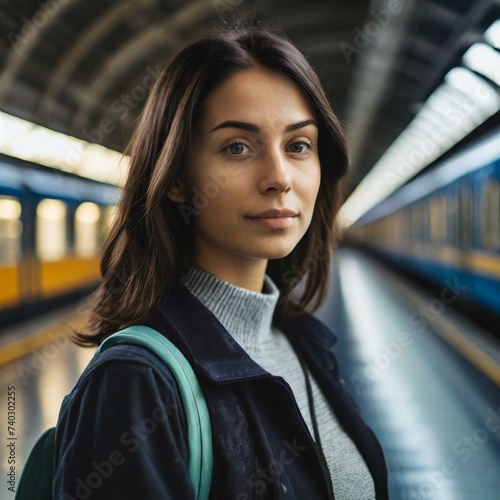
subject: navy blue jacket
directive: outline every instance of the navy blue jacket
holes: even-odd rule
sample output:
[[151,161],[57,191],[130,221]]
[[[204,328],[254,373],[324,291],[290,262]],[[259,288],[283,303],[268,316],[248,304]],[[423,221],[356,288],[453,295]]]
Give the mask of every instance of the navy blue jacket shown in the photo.
[[[161,304],[144,323],[165,335],[181,350],[193,367],[205,397],[211,418],[214,459],[211,500],[230,500],[290,498],[299,500],[332,498],[330,477],[299,410],[289,385],[280,377],[271,375],[249,357],[211,312],[179,282],[175,282]],[[54,499],[126,500],[194,499],[187,471],[188,456],[185,417],[175,379],[169,368],[153,354],[140,346],[114,346],[95,356],[64,403],[57,423]],[[309,314],[285,321],[278,302],[272,323],[285,333],[293,346],[306,362],[340,422],[361,453],[373,477],[378,499],[388,499],[387,473],[383,452],[373,432],[363,421],[340,376],[333,351],[336,338],[322,322]]]

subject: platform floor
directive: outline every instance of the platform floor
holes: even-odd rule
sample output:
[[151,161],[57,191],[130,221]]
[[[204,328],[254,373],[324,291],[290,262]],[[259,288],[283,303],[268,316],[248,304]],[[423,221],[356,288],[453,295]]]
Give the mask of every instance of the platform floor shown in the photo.
[[[493,343],[445,304],[439,305],[436,298],[416,289],[376,261],[356,251],[341,249],[337,266],[332,267],[332,286],[326,302],[317,314],[338,335],[337,354],[344,379],[363,414],[381,441],[388,463],[391,500],[500,500],[500,391],[495,381],[495,364],[490,361],[498,358],[498,343]],[[6,479],[7,465],[5,456],[7,395],[9,387],[16,387],[16,461],[18,474],[35,440],[44,429],[55,424],[62,399],[70,390],[93,354],[93,349],[81,349],[62,337],[21,358],[0,367],[2,448],[2,477]],[[443,332],[470,335],[471,341],[451,346]],[[487,346],[488,356],[482,358],[477,352],[467,360],[463,355],[472,344]],[[0,500],[14,499],[3,480],[0,489]]]
[[[479,365],[473,365],[444,339],[449,332],[468,333],[478,343],[491,340],[447,305],[439,302],[439,296],[420,291],[378,262],[357,251],[343,249],[340,253],[338,276],[332,271],[332,280],[338,280],[338,286],[333,286],[327,301],[317,315],[338,334],[337,354],[340,360],[340,368],[347,385],[365,417],[381,441],[388,463],[391,499],[400,500],[500,500],[500,388],[482,371],[488,364],[492,371],[491,359],[498,359],[499,343],[489,344],[488,356],[475,360]],[[496,366],[495,379],[500,367]]]

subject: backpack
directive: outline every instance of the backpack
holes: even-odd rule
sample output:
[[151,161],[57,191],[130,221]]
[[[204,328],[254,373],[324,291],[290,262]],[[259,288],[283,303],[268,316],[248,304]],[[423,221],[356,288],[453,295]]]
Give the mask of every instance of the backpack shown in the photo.
[[[212,471],[212,439],[211,428],[207,406],[194,372],[189,363],[180,351],[167,339],[154,329],[145,326],[135,325],[118,332],[110,336],[97,348],[96,354],[112,346],[120,344],[131,344],[145,347],[162,359],[172,371],[178,384],[186,417],[187,423],[189,458],[188,469],[189,476],[194,488],[196,499],[201,500],[208,499],[211,485]],[[43,433],[34,446],[29,456],[18,485],[15,500],[52,500],[52,484],[55,448],[55,436],[56,428],[52,427]]]

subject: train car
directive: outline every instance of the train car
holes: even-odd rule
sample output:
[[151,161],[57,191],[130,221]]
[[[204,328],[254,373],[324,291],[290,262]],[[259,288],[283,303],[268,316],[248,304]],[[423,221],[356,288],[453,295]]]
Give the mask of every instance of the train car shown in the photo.
[[120,194],[120,188],[0,154],[0,327],[17,319],[60,304],[65,300],[74,299],[95,288],[99,281],[99,253],[111,222],[112,216]]
[[496,130],[417,177],[377,205],[356,222],[347,232],[347,240],[363,246],[442,292],[454,295],[449,300],[464,308],[497,335],[500,335],[500,131]]

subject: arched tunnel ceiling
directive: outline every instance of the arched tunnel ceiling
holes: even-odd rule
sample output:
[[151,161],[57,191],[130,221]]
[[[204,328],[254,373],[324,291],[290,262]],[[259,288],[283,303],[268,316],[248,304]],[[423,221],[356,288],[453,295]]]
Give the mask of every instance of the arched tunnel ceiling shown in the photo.
[[160,65],[182,46],[203,33],[218,27],[236,28],[240,25],[279,27],[306,55],[321,77],[334,110],[342,121],[347,132],[352,160],[348,192],[356,185],[411,120],[425,100],[452,66],[457,64],[467,48],[480,39],[485,28],[499,16],[500,2],[496,0],[316,0],[311,1],[283,0],[114,0],[0,0],[2,36],[0,40],[0,110],[71,135],[122,151],[146,97],[148,88]]

